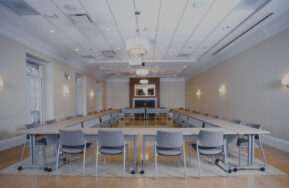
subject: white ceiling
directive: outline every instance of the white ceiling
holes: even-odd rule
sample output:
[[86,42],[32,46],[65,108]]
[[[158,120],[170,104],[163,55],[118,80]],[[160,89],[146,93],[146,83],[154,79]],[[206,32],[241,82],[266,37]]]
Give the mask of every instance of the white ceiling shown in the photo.
[[[105,78],[135,76],[135,69],[128,67],[128,54],[125,49],[125,44],[128,39],[137,37],[136,28],[140,29],[140,37],[150,40],[150,51],[146,54],[142,58],[150,72],[149,76],[172,77],[187,77],[193,73],[207,66],[209,62],[220,56],[246,36],[250,36],[250,32],[240,38],[219,53],[213,56],[214,52],[249,28],[270,13],[275,13],[254,29],[261,29],[271,22],[283,15],[288,15],[289,5],[288,0],[186,0],[25,0],[31,7],[39,13],[38,15],[18,15],[5,6],[5,2],[23,2],[24,0],[0,0],[4,4],[0,4],[0,25],[7,27],[12,26],[19,29],[36,40],[40,41],[55,51],[55,55],[65,60],[75,59],[78,65],[89,67],[90,71]],[[81,24],[75,24],[71,18],[71,15],[86,14],[92,21]],[[104,51],[113,52],[113,57],[105,57]],[[135,11],[140,11],[138,18],[134,15]]]

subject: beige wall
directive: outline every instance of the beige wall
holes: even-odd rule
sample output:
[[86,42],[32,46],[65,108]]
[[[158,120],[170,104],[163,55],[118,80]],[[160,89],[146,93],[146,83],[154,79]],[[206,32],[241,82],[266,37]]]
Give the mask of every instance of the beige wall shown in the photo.
[[[282,139],[289,140],[289,88],[283,88],[280,83],[281,77],[289,72],[289,29],[284,31],[233,57],[186,81],[186,91],[191,93],[191,109],[193,109],[212,114],[218,114],[225,119],[239,119],[245,122],[254,122],[262,124],[264,129],[271,131],[271,135]],[[223,97],[219,95],[218,90],[221,84],[226,85],[226,93]],[[197,97],[195,94],[197,89],[201,89],[201,96]]]
[[[50,101],[50,103],[45,105],[45,115],[46,119],[52,118],[61,119],[67,116],[76,115],[75,84],[75,73],[78,73],[86,77],[86,111],[88,112],[96,110],[96,79],[92,76],[76,69],[66,64],[42,54],[13,40],[12,40],[0,35],[0,77],[4,78],[5,84],[4,88],[0,90],[0,139],[15,134],[18,129],[24,128],[24,124],[28,123],[26,84],[26,53],[28,53],[43,59],[48,62],[44,64],[46,70],[46,74],[50,72],[50,75],[44,75],[44,83],[51,83],[50,87],[45,87],[45,100]],[[70,96],[63,96],[63,87],[66,86],[70,89]],[[65,72],[71,73],[71,80],[66,80],[64,76]],[[95,93],[95,97],[90,97],[89,94],[91,90]],[[105,100],[105,91],[103,97]]]
[[185,81],[161,81],[160,86],[160,106],[163,107],[172,108],[185,107]]
[[[171,108],[176,107],[184,107],[185,103],[185,81],[162,81],[161,79],[160,84],[160,106],[165,107]],[[115,81],[108,81],[107,84],[107,107],[118,108],[129,107],[129,81],[124,80],[118,81],[113,80]]]

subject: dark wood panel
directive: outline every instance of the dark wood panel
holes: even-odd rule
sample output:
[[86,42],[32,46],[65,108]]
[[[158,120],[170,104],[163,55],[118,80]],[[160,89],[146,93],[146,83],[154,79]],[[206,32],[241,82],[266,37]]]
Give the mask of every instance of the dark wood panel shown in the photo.
[[140,80],[144,78],[142,78],[130,78],[130,90],[129,95],[130,107],[133,107],[133,98],[157,98],[157,107],[160,107],[160,78],[145,78],[146,79],[148,80],[148,84],[155,84],[155,96],[135,96],[134,93],[134,85],[136,84],[140,84]]

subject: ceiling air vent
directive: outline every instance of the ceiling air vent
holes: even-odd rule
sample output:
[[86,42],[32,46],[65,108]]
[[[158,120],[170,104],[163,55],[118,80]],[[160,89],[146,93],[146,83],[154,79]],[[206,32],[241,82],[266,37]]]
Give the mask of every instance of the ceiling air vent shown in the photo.
[[220,48],[211,55],[215,55],[217,54],[231,44],[240,38],[254,28],[261,23],[274,14],[275,13],[271,12],[256,23],[243,32],[232,40]]
[[90,55],[82,55],[80,56],[84,59],[89,59],[87,60],[91,59],[94,59],[94,56]]
[[74,15],[70,15],[71,20],[72,20],[75,25],[88,25],[92,23],[92,21],[90,17],[86,14],[72,14]]
[[115,54],[115,52],[113,51],[104,51],[102,52],[104,57],[109,58],[114,58]]
[[0,3],[17,14],[17,15],[21,16],[34,15],[39,15],[41,14],[34,9],[27,3],[23,0],[8,0],[10,1],[4,0],[0,0]]
[[191,55],[192,54],[184,53],[180,53],[180,55],[179,53],[177,57],[190,57]]

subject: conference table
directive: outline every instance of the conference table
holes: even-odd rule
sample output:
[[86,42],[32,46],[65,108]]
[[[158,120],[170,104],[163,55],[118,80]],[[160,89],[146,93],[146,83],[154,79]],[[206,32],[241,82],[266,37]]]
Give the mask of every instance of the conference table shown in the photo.
[[[134,158],[133,167],[131,171],[132,175],[136,172],[137,168],[137,136],[143,136],[143,157],[141,173],[145,173],[145,150],[146,142],[155,141],[157,132],[158,130],[173,131],[183,131],[184,141],[187,142],[192,142],[196,141],[198,135],[200,130],[204,129],[215,130],[223,130],[225,136],[230,135],[248,135],[249,142],[248,153],[248,165],[244,166],[238,166],[235,168],[242,169],[248,169],[259,168],[254,165],[254,137],[256,134],[260,135],[265,134],[269,134],[270,132],[264,130],[256,129],[233,123],[224,120],[208,117],[201,115],[195,114],[191,112],[181,109],[172,109],[172,114],[178,114],[173,116],[178,119],[182,114],[183,119],[187,121],[186,125],[188,125],[191,119],[196,120],[204,124],[209,124],[214,126],[207,128],[200,127],[196,128],[192,127],[178,128],[158,128],[156,125],[156,128],[87,128],[82,128],[84,134],[87,140],[97,141],[98,131],[101,130],[122,130],[126,141],[133,141],[134,153]],[[20,131],[20,133],[25,134],[30,136],[30,151],[31,163],[30,167],[42,167],[37,164],[36,156],[35,135],[55,135],[59,134],[59,129],[63,128],[72,129],[78,129],[70,125],[72,125],[93,119],[99,117],[99,118],[104,117],[107,121],[107,116],[115,114],[120,112],[120,109],[112,109],[106,111],[91,115],[86,116],[79,118],[71,120],[60,121],[56,123],[35,128]]]
[[176,109],[172,109],[173,117],[176,118],[176,122],[185,121],[185,126],[189,126],[190,122],[197,121],[197,122],[201,122],[203,128],[207,125],[211,127],[217,127],[232,131],[235,133],[231,135],[244,135],[248,136],[248,140],[249,144],[248,149],[248,158],[247,165],[236,166],[235,168],[238,169],[257,169],[261,168],[266,168],[262,166],[257,166],[254,164],[255,152],[255,136],[258,135],[270,134],[270,132],[262,129],[257,129],[253,128],[243,125],[236,124],[229,121],[214,118],[194,113],[184,109],[178,108],[174,108]]
[[125,115],[131,115],[129,116],[133,117],[137,114],[142,114],[145,120],[146,119],[147,119],[149,115],[152,115],[150,114],[157,116],[161,115],[159,114],[164,114],[169,115],[167,114],[171,111],[170,110],[169,108],[125,108],[120,111]]

